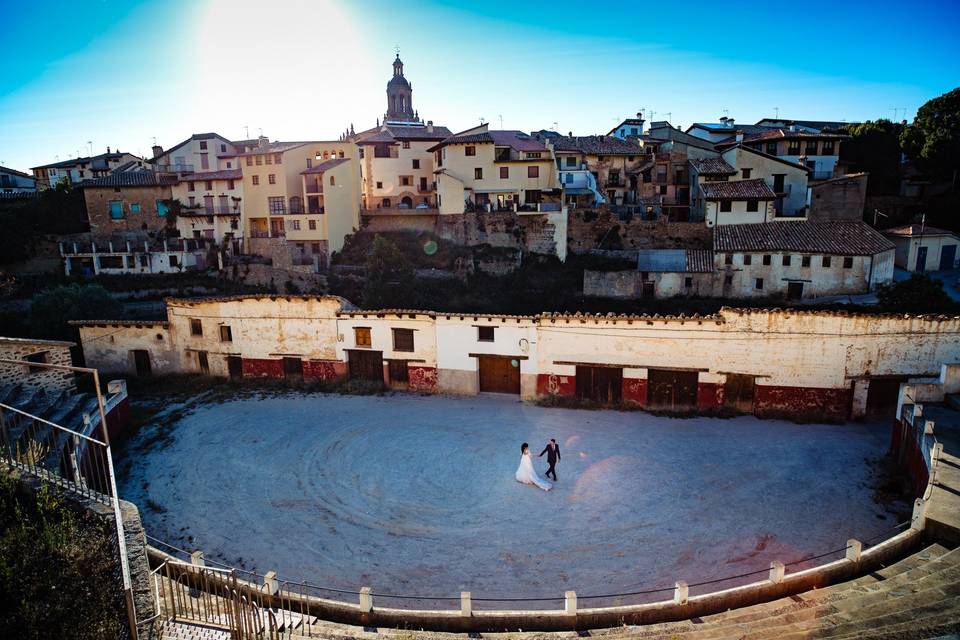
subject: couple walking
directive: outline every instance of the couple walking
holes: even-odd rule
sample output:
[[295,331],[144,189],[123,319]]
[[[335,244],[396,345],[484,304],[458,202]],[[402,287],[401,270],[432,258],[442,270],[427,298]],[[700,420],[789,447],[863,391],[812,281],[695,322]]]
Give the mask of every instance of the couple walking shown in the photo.
[[[529,446],[526,442],[521,445],[521,458],[519,467],[515,475],[517,481],[527,484],[532,484],[545,491],[549,491],[552,487],[551,483],[540,478],[533,467]],[[539,456],[547,455],[549,467],[545,474],[548,478],[552,474],[555,483],[557,478],[555,467],[560,458],[560,454],[559,447],[555,439],[551,439]]]

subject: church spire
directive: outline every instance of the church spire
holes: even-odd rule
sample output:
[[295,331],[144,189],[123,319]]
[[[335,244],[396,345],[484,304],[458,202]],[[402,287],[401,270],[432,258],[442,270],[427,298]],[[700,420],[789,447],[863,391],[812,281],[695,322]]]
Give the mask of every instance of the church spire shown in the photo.
[[395,50],[396,55],[393,64],[393,76],[387,84],[387,108],[384,121],[403,121],[408,122],[417,121],[417,116],[412,106],[412,86],[403,74],[403,64],[399,55],[399,46]]

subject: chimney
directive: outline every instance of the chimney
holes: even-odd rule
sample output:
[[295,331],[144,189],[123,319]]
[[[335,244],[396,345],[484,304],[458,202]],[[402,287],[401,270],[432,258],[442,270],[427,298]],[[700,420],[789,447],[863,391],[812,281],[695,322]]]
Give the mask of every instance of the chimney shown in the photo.
[[794,132],[798,131],[797,130],[797,126],[795,124],[791,124],[790,126],[789,124],[789,131]]
[[258,145],[257,143],[258,148],[264,148],[269,144],[269,140],[267,136],[260,135],[258,138]]
[[110,154],[111,152],[110,146],[107,146],[106,149],[107,154]]
[[163,149],[162,146],[158,145],[154,145],[152,148],[153,157],[157,157],[161,155],[163,153]]
[[732,127],[733,127],[735,122],[734,118],[727,118],[726,123],[727,126]]
[[738,143],[742,142],[744,138],[744,135],[742,131],[738,130],[736,133],[736,137],[735,138]]
[[728,118],[725,116],[719,118],[720,123],[724,126],[726,126]]
[[428,120],[426,129],[428,133],[433,133],[434,129],[433,122],[432,120]]
[[573,137],[572,131],[568,131],[568,137]]

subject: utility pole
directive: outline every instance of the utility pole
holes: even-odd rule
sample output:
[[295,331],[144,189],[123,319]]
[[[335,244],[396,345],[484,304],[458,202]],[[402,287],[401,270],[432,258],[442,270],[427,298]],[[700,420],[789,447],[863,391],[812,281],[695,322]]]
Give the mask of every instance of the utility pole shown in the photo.
[[249,126],[247,125],[244,126],[245,132],[245,139],[249,139]]

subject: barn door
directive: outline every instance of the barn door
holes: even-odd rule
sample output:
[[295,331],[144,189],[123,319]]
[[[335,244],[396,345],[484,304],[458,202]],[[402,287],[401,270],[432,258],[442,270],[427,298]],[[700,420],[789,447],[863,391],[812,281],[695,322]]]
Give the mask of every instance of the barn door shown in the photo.
[[374,381],[384,383],[382,351],[349,350],[349,375],[351,379],[361,379]]
[[739,412],[748,413],[752,413],[753,409],[755,382],[755,376],[739,374],[727,374],[724,389],[724,405]]
[[622,368],[604,367],[576,366],[576,392],[578,398],[589,400],[602,404],[620,404],[622,396]]
[[149,376],[152,374],[150,357],[148,350],[133,350],[134,361],[136,373],[137,376]]
[[520,395],[520,374],[519,361],[510,357],[479,355],[479,387],[481,392],[489,392],[513,394]]
[[231,378],[241,378],[243,375],[242,358],[239,356],[226,356],[228,373]]
[[697,371],[681,371],[649,369],[648,374],[648,406],[655,409],[676,410],[696,408],[698,376]]

